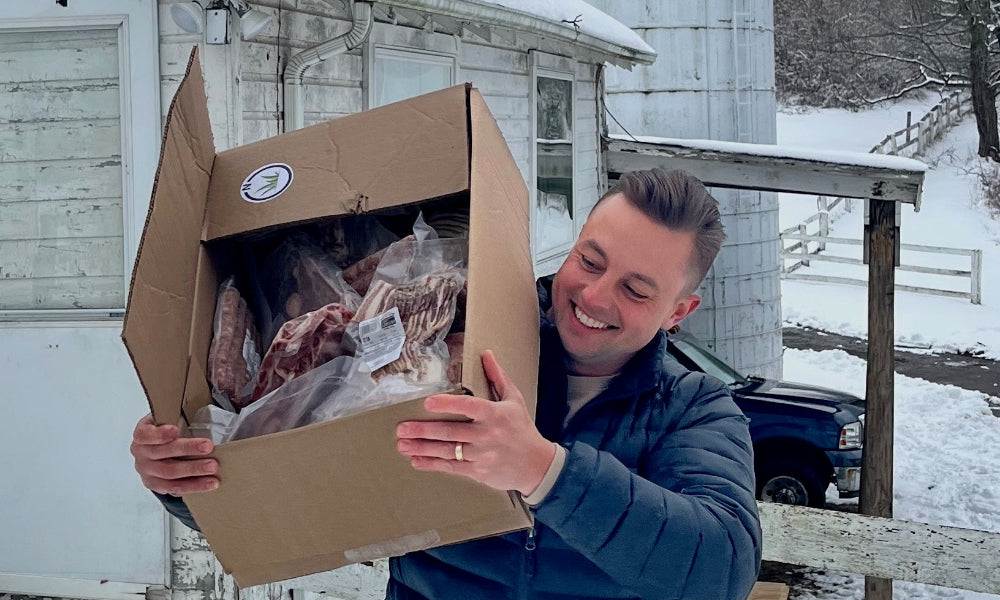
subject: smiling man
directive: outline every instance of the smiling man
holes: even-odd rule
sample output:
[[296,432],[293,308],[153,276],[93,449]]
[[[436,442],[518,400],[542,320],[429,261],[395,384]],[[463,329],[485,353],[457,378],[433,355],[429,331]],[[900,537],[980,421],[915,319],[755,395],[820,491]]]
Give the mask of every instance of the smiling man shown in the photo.
[[465,414],[472,422],[408,422],[399,425],[397,450],[411,457],[413,468],[454,473],[500,489],[518,490],[533,508],[536,521],[532,530],[408,555],[391,561],[388,597],[401,600],[484,599],[500,598],[575,599],[617,598],[722,600],[746,598],[759,570],[761,536],[754,495],[753,457],[747,421],[720,382],[686,370],[666,353],[665,331],[688,316],[701,301],[695,292],[719,250],[724,237],[717,203],[698,180],[683,172],[654,170],[629,173],[596,204],[572,251],[551,282],[551,293],[540,292],[543,310],[537,416],[533,423],[520,394],[489,352],[483,358],[484,369],[498,396],[497,402],[466,396],[435,395],[425,401],[429,411]]
[[[526,531],[412,553],[391,560],[387,598],[396,600],[589,599],[724,600],[746,598],[759,570],[761,536],[754,495],[753,456],[747,421],[720,382],[685,369],[667,354],[665,332],[699,306],[696,291],[724,239],[717,203],[698,180],[680,171],[654,170],[629,173],[596,204],[572,251],[547,288],[539,286],[542,312],[537,416],[533,421],[522,396],[489,351],[482,357],[485,372],[495,391],[495,401],[468,396],[434,395],[424,402],[429,411],[467,415],[469,422],[429,421],[399,423],[395,447],[419,470],[440,471],[468,477],[494,488],[519,491],[534,511],[535,525]],[[168,510],[195,527],[178,494],[209,490],[217,485],[210,440],[178,439],[175,426],[154,426],[147,416],[135,429],[132,450],[144,485],[158,492]]]

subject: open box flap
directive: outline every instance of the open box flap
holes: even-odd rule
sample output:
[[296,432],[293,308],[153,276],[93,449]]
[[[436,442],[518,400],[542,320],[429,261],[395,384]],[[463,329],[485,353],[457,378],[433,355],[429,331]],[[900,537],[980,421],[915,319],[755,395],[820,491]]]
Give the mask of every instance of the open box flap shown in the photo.
[[[530,410],[534,413],[537,381],[539,316],[529,241],[528,190],[498,126],[478,91],[473,88],[469,97],[472,146],[471,199],[469,257],[469,282],[465,344],[463,363],[463,385],[479,396],[490,397],[479,357],[490,348],[524,396]],[[489,308],[498,306],[498,298],[505,310],[500,314]],[[518,315],[517,319],[505,318],[509,315]]]
[[169,109],[151,201],[132,279],[122,337],[138,373],[156,422],[173,424],[178,421],[185,385],[196,275],[205,205],[215,153],[201,67],[196,46],[192,51],[184,77]]
[[204,239],[210,240],[231,235],[340,214],[365,212],[450,195],[469,188],[467,122],[454,117],[464,112],[468,87],[463,85],[323,123],[219,153],[213,173],[206,216]]

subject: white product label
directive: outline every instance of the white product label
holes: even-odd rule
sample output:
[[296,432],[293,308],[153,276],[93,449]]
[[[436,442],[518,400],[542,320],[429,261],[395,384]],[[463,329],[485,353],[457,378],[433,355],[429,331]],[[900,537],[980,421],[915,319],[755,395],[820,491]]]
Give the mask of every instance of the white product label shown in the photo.
[[246,331],[242,350],[242,354],[247,366],[247,371],[253,378],[259,370],[261,362],[261,357],[258,352],[250,331]]
[[241,196],[245,201],[253,203],[262,203],[274,199],[289,188],[293,179],[293,171],[289,165],[282,163],[272,163],[256,170],[243,181],[240,191]]
[[364,359],[372,372],[396,360],[400,357],[405,339],[405,333],[401,321],[398,308],[394,307],[388,311],[360,323],[359,330],[360,344]]

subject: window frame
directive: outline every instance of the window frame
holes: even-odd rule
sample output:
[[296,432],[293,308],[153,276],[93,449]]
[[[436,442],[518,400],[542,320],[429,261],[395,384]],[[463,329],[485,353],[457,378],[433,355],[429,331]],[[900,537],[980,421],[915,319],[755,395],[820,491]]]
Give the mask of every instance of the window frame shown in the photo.
[[[377,59],[387,56],[417,63],[437,65],[447,64],[451,69],[451,81],[447,88],[456,85],[459,79],[458,74],[459,67],[457,53],[409,47],[384,43],[371,42],[368,47],[366,65],[366,82],[367,92],[365,96],[366,104],[365,109],[375,108],[382,105],[376,103],[375,68]],[[422,93],[417,93],[407,97],[413,97]]]
[[[148,209],[153,180],[159,158],[161,122],[160,115],[159,38],[155,8],[137,9],[137,13],[148,12],[148,19],[134,18],[135,14],[117,14],[111,9],[108,14],[92,14],[95,9],[86,7],[70,11],[63,9],[57,11],[48,6],[22,11],[34,15],[23,18],[2,18],[5,11],[0,11],[0,32],[23,32],[60,30],[102,29],[116,30],[118,37],[121,149],[123,264],[122,276],[124,289],[122,305],[114,308],[48,309],[0,309],[0,323],[95,321],[120,320],[124,318],[132,272]],[[134,133],[145,130],[156,131],[152,143]]]
[[[576,103],[578,98],[577,79],[574,62],[569,58],[531,51],[530,86],[530,182],[529,189],[531,205],[531,244],[536,267],[566,254],[572,249],[579,231],[576,212],[578,201],[576,190],[578,167],[578,145],[576,137],[577,115]],[[539,77],[569,81],[571,85],[570,133],[572,168],[571,198],[570,215],[572,226],[572,239],[568,242],[544,249],[540,248],[540,221],[538,215],[538,82]]]

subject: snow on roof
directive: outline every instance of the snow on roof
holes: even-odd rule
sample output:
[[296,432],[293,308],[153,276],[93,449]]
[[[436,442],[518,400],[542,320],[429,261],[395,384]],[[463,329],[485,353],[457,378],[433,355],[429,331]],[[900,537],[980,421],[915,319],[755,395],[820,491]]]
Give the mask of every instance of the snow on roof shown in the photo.
[[928,170],[927,165],[917,160],[898,156],[846,151],[824,150],[768,144],[756,144],[710,140],[652,137],[654,136],[628,136],[619,134],[608,136],[615,140],[625,142],[636,142],[657,145],[681,147],[690,149],[776,158],[783,158],[806,161],[836,163],[873,168],[924,173]]
[[483,3],[499,5],[512,10],[532,15],[550,22],[572,29],[576,27],[581,32],[610,43],[634,50],[640,53],[655,55],[656,51],[650,46],[635,32],[624,24],[583,0],[561,0],[548,2],[536,0],[482,0]]
[[383,4],[427,11],[479,23],[533,32],[584,45],[611,56],[617,65],[630,67],[634,64],[652,64],[656,57],[656,51],[629,27],[582,0],[378,0]]

